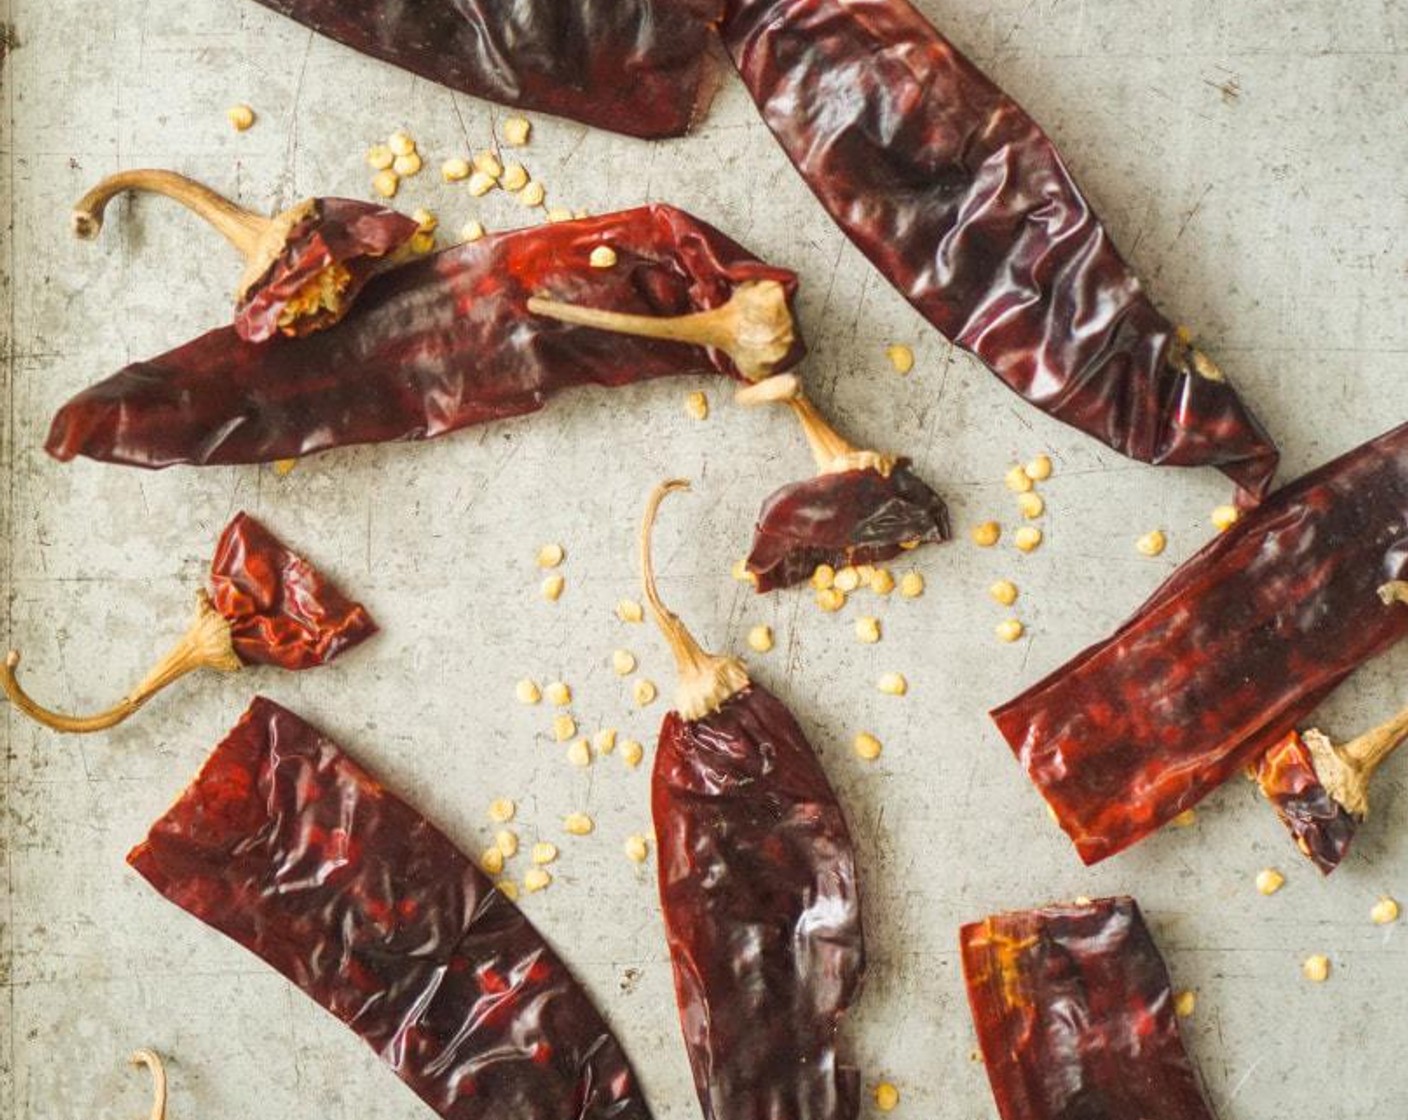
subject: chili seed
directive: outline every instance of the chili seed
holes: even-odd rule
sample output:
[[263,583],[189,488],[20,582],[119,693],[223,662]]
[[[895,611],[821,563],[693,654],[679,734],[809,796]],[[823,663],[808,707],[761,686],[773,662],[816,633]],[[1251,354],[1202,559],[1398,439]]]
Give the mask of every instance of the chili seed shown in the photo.
[[992,584],[989,589],[989,594],[992,599],[1003,606],[1011,606],[1019,598],[1019,590],[1015,584],[1007,580],[1001,580]]
[[463,242],[470,243],[480,240],[485,236],[485,227],[477,220],[470,219],[461,227],[460,235]]
[[559,574],[553,574],[548,576],[542,581],[541,588],[542,597],[547,601],[554,602],[558,600],[562,594],[565,587],[565,578]]
[[1330,972],[1330,960],[1325,954],[1313,954],[1305,959],[1302,964],[1302,972],[1305,979],[1314,983],[1321,983],[1328,979]]
[[607,728],[598,731],[593,737],[593,747],[600,755],[608,755],[612,753],[616,745],[617,730],[613,728]]
[[578,738],[571,743],[567,752],[568,762],[575,766],[584,768],[590,766],[592,762],[592,756],[589,742],[584,738]]
[[592,268],[607,269],[614,267],[618,260],[615,250],[606,245],[598,245],[591,252],[589,256],[589,263]]
[[735,561],[730,570],[731,577],[736,580],[742,582],[756,583],[756,576],[747,569],[747,558],[741,557]]
[[1023,466],[1015,465],[1009,469],[1004,477],[1004,481],[1007,488],[1015,493],[1025,493],[1033,490],[1033,481],[1027,474]]
[[519,889],[516,883],[512,880],[501,880],[495,883],[496,889],[506,897],[509,901],[516,902],[519,897]]
[[406,133],[398,130],[391,135],[388,140],[388,146],[395,156],[404,156],[416,152],[416,142]]
[[386,144],[377,144],[368,149],[365,159],[368,166],[377,171],[389,169],[394,161],[395,155]]
[[1190,990],[1182,990],[1175,994],[1173,1004],[1175,1015],[1181,1018],[1190,1017],[1195,1011],[1197,999],[1196,993]]
[[1381,896],[1371,910],[1370,915],[1373,922],[1378,925],[1384,925],[1391,924],[1397,921],[1400,915],[1400,906],[1394,899],[1388,896]]
[[534,680],[524,678],[517,683],[515,690],[515,694],[520,703],[527,705],[534,705],[540,702],[542,695],[540,688]]
[[1041,530],[1031,526],[1023,526],[1017,530],[1014,535],[1013,542],[1016,548],[1023,553],[1030,553],[1041,545],[1043,538]]
[[1179,829],[1185,829],[1191,827],[1196,823],[1197,814],[1195,809],[1190,808],[1181,812],[1172,818],[1169,822],[1170,826]]
[[1220,531],[1226,531],[1239,521],[1241,516],[1240,511],[1233,505],[1221,505],[1214,508],[1210,515],[1211,523]]
[[513,117],[505,120],[502,127],[504,142],[511,146],[518,147],[527,144],[532,126],[528,120],[520,117]]
[[399,177],[395,171],[389,169],[385,169],[378,172],[372,179],[372,189],[379,195],[388,199],[395,196],[399,188]]
[[297,467],[297,459],[280,459],[273,462],[273,468],[276,474],[280,477],[287,477]]
[[914,367],[915,361],[913,351],[909,346],[901,344],[893,344],[886,347],[886,355],[895,371],[902,375],[910,373]]
[[1000,641],[1007,643],[1017,642],[1024,634],[1024,625],[1019,619],[1010,618],[1000,622],[996,628],[996,634]]
[[1051,477],[1053,470],[1052,462],[1049,456],[1044,454],[1036,457],[1026,464],[1023,469],[1028,478],[1034,481],[1045,481]]
[[870,588],[876,595],[887,596],[894,590],[896,585],[894,577],[888,569],[880,568],[875,573],[871,581]]
[[549,208],[546,214],[547,222],[554,223],[566,222],[572,220],[572,212],[568,207],[555,207]]
[[557,707],[564,707],[570,704],[572,699],[571,687],[562,681],[550,682],[546,687],[544,694],[549,703]]
[[1155,557],[1159,555],[1165,550],[1167,541],[1164,532],[1157,530],[1153,530],[1138,538],[1135,545],[1137,551],[1146,557]]
[[434,213],[424,208],[417,208],[412,215],[412,219],[417,222],[419,230],[423,232],[432,232],[438,228],[438,218]]
[[1026,519],[1033,519],[1041,517],[1045,510],[1044,500],[1037,494],[1033,492],[1019,494],[1017,501],[1019,510]]
[[901,696],[906,695],[908,688],[907,679],[901,674],[896,672],[890,672],[881,676],[877,683],[878,690],[886,695]]
[[577,731],[577,724],[573,717],[565,713],[561,713],[554,717],[552,725],[552,733],[555,740],[559,742],[567,742],[575,736]]
[[707,419],[709,412],[709,402],[706,394],[701,391],[694,391],[687,394],[685,401],[685,411],[691,418],[701,421]]
[[877,1108],[883,1112],[889,1112],[897,1107],[900,1097],[898,1089],[892,1084],[888,1082],[881,1082],[874,1088],[874,1098]]
[[453,157],[442,162],[441,169],[442,178],[446,182],[458,182],[470,176],[471,166],[468,161],[461,157]]
[[499,874],[504,870],[505,859],[504,854],[495,846],[486,850],[482,854],[480,860],[480,867],[487,875],[494,876]]
[[411,238],[409,242],[410,251],[417,255],[427,255],[435,249],[435,237],[433,233],[418,230]]
[[860,732],[853,738],[853,751],[860,758],[867,761],[873,761],[879,757],[882,751],[882,744],[875,736],[867,732]]
[[501,162],[493,151],[486,149],[476,153],[473,159],[473,165],[474,169],[496,181],[502,176],[504,169]]
[[624,851],[628,859],[636,863],[644,862],[648,856],[648,841],[644,836],[637,834],[628,837],[624,844]]
[[505,167],[500,180],[502,187],[506,190],[512,192],[519,191],[529,183],[529,177],[527,171],[521,164],[513,163]]
[[236,132],[246,132],[255,122],[255,113],[249,105],[241,103],[231,106],[226,112],[227,119]]
[[856,565],[856,571],[859,578],[860,586],[870,588],[876,575],[876,570],[874,566],[867,564]]
[[421,156],[415,152],[405,155],[398,155],[393,162],[392,169],[399,175],[403,177],[411,177],[417,175],[421,170],[423,165]]
[[1257,891],[1264,896],[1269,896],[1275,894],[1284,886],[1285,878],[1280,872],[1274,869],[1268,868],[1258,872],[1255,882]]
[[774,649],[774,636],[771,626],[760,624],[751,628],[747,637],[747,642],[750,648],[758,653],[766,653]]
[[860,585],[860,577],[856,567],[846,566],[836,571],[833,583],[835,588],[848,594],[856,590]]
[[488,813],[490,820],[496,823],[506,823],[512,820],[516,813],[516,803],[510,798],[499,798],[492,801],[489,806]]
[[855,619],[854,628],[857,639],[861,642],[867,644],[873,644],[879,642],[881,638],[881,630],[879,620],[872,616],[862,616]]
[[535,893],[547,888],[552,883],[552,874],[543,868],[536,866],[524,873],[523,881],[524,889],[529,893]]
[[539,841],[532,846],[530,858],[534,865],[549,865],[558,859],[559,851],[555,844],[545,841]]
[[973,543],[981,547],[991,547],[997,543],[1001,535],[1001,527],[997,522],[988,521],[973,527],[970,533]]
[[657,688],[651,681],[644,679],[638,679],[633,686],[633,697],[638,707],[646,707],[654,701],[658,694]]
[[825,590],[834,587],[836,572],[831,565],[821,564],[816,567],[811,577],[811,585],[816,590]]
[[638,767],[643,758],[643,747],[640,742],[633,740],[624,740],[621,745],[621,756],[626,765],[632,768]]
[[558,567],[563,561],[565,557],[565,552],[562,546],[556,543],[550,543],[540,547],[536,555],[536,563],[540,568],[549,569]]
[[495,188],[496,180],[480,171],[475,171],[469,176],[468,189],[471,195],[475,197],[482,197]]
[[626,676],[633,672],[637,665],[636,657],[628,651],[623,649],[616,649],[612,655],[612,666],[615,673],[619,676]]
[[643,621],[644,613],[642,605],[637,601],[630,599],[623,599],[618,602],[616,609],[617,616],[622,622],[631,623],[639,623]]
[[536,208],[544,203],[546,194],[544,186],[540,182],[534,181],[527,184],[518,194],[518,200],[523,207],[530,208]]
[[564,830],[571,835],[578,836],[584,836],[590,834],[594,829],[594,823],[589,815],[581,813],[573,813],[564,818]]
[[923,576],[918,571],[908,571],[901,579],[899,585],[900,595],[905,598],[916,598],[922,596],[925,590],[925,582]]
[[495,838],[495,846],[505,859],[513,858],[517,854],[519,847],[519,840],[517,834],[509,828],[497,831]]
[[835,587],[829,587],[815,592],[816,602],[820,609],[827,613],[834,613],[838,611],[844,606],[846,599],[845,593]]

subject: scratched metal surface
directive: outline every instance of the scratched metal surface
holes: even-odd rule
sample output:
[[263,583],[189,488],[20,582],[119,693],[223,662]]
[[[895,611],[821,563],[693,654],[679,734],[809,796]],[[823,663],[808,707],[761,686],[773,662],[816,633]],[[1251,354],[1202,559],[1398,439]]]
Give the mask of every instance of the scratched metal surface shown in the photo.
[[[1200,994],[1186,1034],[1222,1120],[1399,1119],[1404,1113],[1404,937],[1367,921],[1380,891],[1408,894],[1406,762],[1380,777],[1377,810],[1348,865],[1327,883],[1302,864],[1250,786],[1234,782],[1204,805],[1195,827],[1161,836],[1094,870],[1082,869],[982,713],[1111,628],[1208,535],[1207,513],[1227,492],[1213,474],[1161,474],[1125,462],[1032,412],[920,322],[824,218],[731,79],[697,136],[650,146],[540,117],[526,161],[555,201],[599,211],[657,199],[683,204],[803,276],[811,390],[853,437],[906,451],[950,499],[959,525],[1015,514],[1000,481],[1009,462],[1046,449],[1055,459],[1044,548],[1029,557],[957,543],[915,557],[931,588],[923,600],[883,605],[884,642],[867,647],[797,593],[757,599],[727,577],[763,493],[808,471],[808,457],[783,416],[740,413],[712,381],[561,398],[543,414],[426,444],[329,453],[280,478],[269,469],[141,472],[47,459],[40,445],[53,409],[84,384],[223,320],[237,267],[212,235],[165,203],[124,206],[96,246],[67,237],[66,208],[92,180],[120,166],[174,165],[267,209],[316,193],[366,194],[363,148],[403,125],[418,138],[430,169],[399,200],[436,209],[450,231],[472,215],[499,229],[529,218],[502,194],[476,202],[432,173],[441,158],[485,146],[504,111],[411,79],[236,0],[0,0],[9,51],[3,63],[3,457],[0,637],[25,650],[29,682],[57,705],[88,708],[118,696],[180,626],[220,525],[248,508],[332,570],[384,623],[384,635],[326,671],[191,680],[111,735],[62,740],[4,713],[0,1111],[18,1120],[139,1115],[147,1086],[120,1062],[138,1044],[170,1054],[174,1117],[386,1120],[427,1114],[347,1031],[243,952],[159,899],[122,860],[257,689],[313,718],[473,851],[489,842],[488,800],[516,796],[524,840],[552,834],[562,812],[586,808],[600,823],[591,840],[567,842],[556,885],[524,904],[600,1000],[638,1063],[655,1110],[669,1120],[697,1114],[678,1035],[651,874],[621,857],[621,838],[647,826],[648,765],[630,773],[615,759],[573,771],[545,735],[548,712],[513,702],[518,676],[569,680],[584,729],[610,724],[650,744],[663,704],[637,713],[606,658],[624,645],[663,686],[671,675],[657,637],[614,621],[610,606],[633,587],[631,540],[644,490],[665,474],[695,478],[698,492],[667,507],[658,550],[667,594],[709,644],[739,648],[753,622],[777,627],[778,650],[753,659],[756,675],[792,702],[850,807],[863,860],[873,966],[852,1034],[869,1083],[884,1074],[902,1087],[901,1116],[969,1120],[994,1115],[958,978],[955,926],[990,910],[1127,890],[1144,902],[1178,983]],[[1049,127],[1163,306],[1196,328],[1281,441],[1293,475],[1403,419],[1402,364],[1408,347],[1408,8],[1394,1],[1248,0],[923,0],[926,12]],[[1321,716],[1324,727],[1349,734],[1404,702],[1407,649],[1355,677]],[[1028,640],[999,647],[984,587],[1001,575],[1019,581]],[[554,539],[567,546],[567,594],[554,606],[536,599],[535,546]],[[919,362],[908,380],[889,373],[881,351],[892,340],[913,342]],[[846,745],[863,725],[887,744],[879,763],[858,763]],[[1331,955],[1333,979],[1317,988],[1298,977],[1303,954]],[[1132,538],[1158,525],[1172,545],[1157,561],[1136,556]],[[910,676],[907,699],[879,697],[871,682],[889,668]],[[222,111],[238,99],[254,104],[258,125],[235,136]],[[1287,872],[1287,889],[1268,901],[1251,884],[1266,864]],[[688,388],[709,391],[714,413],[700,424],[680,407]]]

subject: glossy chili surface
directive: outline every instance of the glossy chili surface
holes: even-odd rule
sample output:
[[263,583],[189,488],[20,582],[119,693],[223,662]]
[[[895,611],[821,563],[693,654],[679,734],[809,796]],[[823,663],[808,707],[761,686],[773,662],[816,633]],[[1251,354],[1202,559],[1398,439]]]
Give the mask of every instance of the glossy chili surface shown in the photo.
[[984,361],[1003,382],[1033,405],[1133,458],[1151,464],[1218,467],[1254,497],[1266,491],[1277,462],[1275,446],[1227,382],[1202,376],[1170,323],[1154,308],[1044,133],[1018,105],[987,79],[904,0],[730,0],[722,30],[728,50],[771,129],[832,218],[903,295],[946,336]]
[[1181,567],[1111,638],[1095,645],[992,714],[1000,730],[1088,864],[1113,854],[1155,830],[1276,744],[1355,668],[1408,634],[1408,609],[1382,604],[1376,589],[1408,573],[1408,424],[1362,445],[1278,491]]
[[257,697],[187,790],[128,857],[130,864],[168,899],[248,949],[353,1029],[432,1109],[450,1120],[514,1117],[524,1120],[648,1120],[649,1114],[623,1051],[586,994],[535,928],[443,834],[353,761],[340,747],[287,709]]
[[1325,875],[1335,870],[1347,855],[1357,829],[1357,821],[1329,793],[1319,779],[1309,750],[1298,731],[1292,730],[1257,761],[1255,775],[1262,792],[1270,802],[1301,852]]
[[1134,899],[1123,897],[1003,914],[963,927],[960,934],[963,967],[973,1019],[1001,1120],[1215,1120],[1178,1032],[1169,974]]
[[[775,280],[793,295],[796,275],[758,261],[717,230],[670,206],[652,207],[495,235],[398,267],[372,279],[342,323],[304,338],[246,344],[232,328],[218,329],[156,359],[134,364],[74,397],[56,415],[45,447],[61,461],[78,456],[148,468],[275,461],[351,444],[434,437],[476,424],[532,412],[561,390],[584,384],[619,386],[663,376],[711,371],[737,376],[730,359],[710,348],[620,335],[530,314],[524,305],[534,295],[603,309],[659,316],[684,314],[719,306],[746,280]],[[614,248],[619,262],[611,269],[590,268],[588,256],[600,244]]]
[[705,1120],[843,1120],[858,1114],[858,1073],[837,1055],[838,1022],[859,991],[865,958],[855,858],[844,814],[810,744],[784,704],[755,684],[727,700],[719,710],[692,722],[671,711],[662,724],[652,783],[652,803],[658,850],[660,889],[684,1035]]

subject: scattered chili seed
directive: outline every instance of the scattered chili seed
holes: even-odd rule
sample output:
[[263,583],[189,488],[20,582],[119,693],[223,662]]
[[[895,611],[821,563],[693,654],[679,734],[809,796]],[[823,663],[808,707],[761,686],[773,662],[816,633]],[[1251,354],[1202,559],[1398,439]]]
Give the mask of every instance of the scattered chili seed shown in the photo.
[[648,842],[644,836],[637,834],[627,837],[624,846],[624,851],[628,859],[636,863],[644,862],[648,856]]
[[231,106],[226,112],[227,119],[236,132],[246,132],[255,122],[255,113],[249,105],[241,103]]
[[506,823],[512,820],[516,813],[516,803],[510,798],[499,798],[492,801],[489,806],[488,813],[490,820],[496,823]]
[[637,665],[636,657],[628,651],[623,649],[616,649],[612,655],[612,666],[615,673],[619,676],[626,676],[633,672]]
[[643,758],[643,747],[640,742],[633,740],[624,740],[621,745],[621,756],[626,765],[633,768],[639,765]]
[[397,156],[393,162],[392,168],[398,176],[409,177],[418,175],[422,168],[422,158],[416,151],[409,154]]
[[709,412],[709,402],[706,394],[700,390],[688,393],[685,399],[685,411],[691,418],[701,421],[707,419]]
[[568,208],[559,206],[549,208],[546,214],[547,221],[551,223],[556,223],[570,221],[572,220],[572,211]]
[[1304,978],[1314,983],[1321,983],[1328,979],[1330,972],[1330,960],[1325,954],[1314,954],[1303,960],[1302,971]]
[[441,169],[442,178],[446,182],[455,182],[463,180],[471,174],[471,166],[468,161],[461,157],[453,157],[442,162]]
[[878,595],[887,596],[894,590],[896,585],[894,577],[888,569],[881,568],[876,570],[870,586],[872,592]]
[[480,171],[475,170],[469,177],[468,190],[473,197],[482,197],[490,192],[497,185],[495,179]]
[[925,582],[923,576],[918,571],[911,571],[904,574],[900,581],[899,588],[901,596],[907,598],[916,598],[922,596],[925,590]]
[[996,635],[1002,642],[1009,643],[1018,641],[1024,635],[1024,625],[1019,619],[1010,618],[1000,622],[996,628]]
[[848,594],[856,590],[860,585],[860,578],[857,569],[851,566],[846,566],[836,571],[833,583],[835,588]]
[[433,233],[418,230],[411,238],[408,244],[410,251],[417,255],[425,255],[433,251],[435,247],[435,237]]
[[480,860],[480,867],[487,875],[494,876],[499,874],[504,870],[505,858],[503,852],[496,847],[485,850],[482,854]]
[[567,752],[568,761],[575,766],[584,768],[590,766],[592,762],[592,756],[589,741],[584,738],[578,738],[571,743]]
[[365,159],[368,166],[377,171],[389,169],[394,161],[395,155],[386,144],[377,144],[368,149]]
[[631,623],[639,623],[643,621],[644,613],[642,605],[638,601],[631,599],[623,599],[618,602],[616,609],[617,616],[622,622]]
[[273,468],[277,476],[282,477],[287,477],[296,468],[298,459],[280,459],[273,462]]
[[372,189],[379,195],[388,199],[395,196],[399,188],[399,177],[395,171],[389,169],[385,169],[378,172],[372,179]]
[[901,344],[892,344],[886,348],[886,355],[895,371],[902,375],[910,373],[914,367],[915,361],[913,351],[909,346]]
[[424,208],[418,208],[412,213],[412,218],[417,224],[420,230],[426,232],[432,232],[438,228],[438,217],[432,212]]
[[906,678],[902,674],[895,672],[890,672],[881,676],[876,684],[879,691],[888,695],[901,696],[906,695],[908,687]]
[[593,737],[593,747],[600,755],[608,755],[615,751],[617,732],[615,728],[607,728],[598,731]]
[[876,570],[874,566],[866,564],[857,565],[855,569],[857,573],[861,587],[870,587],[876,575]]
[[854,753],[860,758],[867,761],[873,761],[879,757],[882,751],[882,744],[875,736],[867,732],[860,732],[854,737],[853,746]]
[[1014,545],[1021,552],[1030,553],[1040,546],[1044,537],[1041,530],[1031,526],[1023,526],[1017,530],[1014,536]]
[[542,695],[540,688],[535,681],[526,678],[519,681],[515,687],[515,694],[520,703],[527,705],[534,705],[540,702]]
[[898,1089],[892,1084],[888,1082],[881,1082],[874,1088],[874,1098],[877,1108],[883,1112],[888,1112],[897,1107],[900,1099]]
[[825,590],[833,587],[836,574],[835,568],[824,563],[815,568],[811,578],[811,585],[816,590]]
[[815,592],[816,602],[820,609],[828,613],[834,613],[838,611],[844,606],[846,599],[845,593],[833,587],[829,587]]
[[1182,990],[1175,994],[1173,1004],[1175,1015],[1181,1018],[1190,1017],[1195,1011],[1197,999],[1196,993],[1190,990]]
[[561,713],[554,717],[552,728],[554,739],[559,742],[566,742],[575,736],[577,731],[577,724],[573,717],[565,713]]
[[527,172],[521,164],[514,163],[508,165],[504,170],[500,181],[503,188],[508,191],[513,192],[519,191],[529,183],[529,177]]
[[590,252],[589,263],[592,268],[607,269],[615,266],[618,258],[614,249],[606,245],[599,245]]
[[543,868],[536,866],[531,868],[524,874],[523,881],[524,889],[529,893],[535,893],[547,888],[552,883],[552,874]]
[[1036,457],[1026,464],[1023,469],[1028,478],[1034,481],[1044,481],[1052,476],[1053,467],[1052,462],[1049,456],[1043,454]]
[[502,127],[504,142],[511,146],[520,147],[527,144],[531,130],[531,124],[527,119],[519,117],[513,117],[505,120]]
[[872,616],[862,616],[855,619],[854,628],[857,639],[861,642],[867,644],[873,644],[879,642],[881,638],[881,632],[879,620]]
[[1164,532],[1157,530],[1153,530],[1138,538],[1135,546],[1138,552],[1147,557],[1155,557],[1159,555],[1165,550],[1167,541]]
[[534,865],[549,865],[558,859],[559,851],[555,844],[545,841],[539,841],[532,846],[530,858]]
[[486,149],[477,153],[473,159],[473,168],[496,181],[502,176],[504,169],[501,162],[493,151]]
[[581,813],[571,813],[564,820],[564,830],[571,835],[578,836],[584,836],[590,834],[594,828],[594,823],[588,815]]
[[540,568],[549,569],[558,567],[563,561],[565,557],[565,552],[562,546],[556,543],[550,543],[540,547],[536,555],[536,563]]
[[997,522],[989,521],[973,527],[970,533],[972,541],[980,547],[991,547],[997,543],[1001,535],[1001,527]]
[[1001,605],[1010,606],[1019,598],[1019,590],[1015,584],[1007,580],[1001,580],[992,584],[989,589],[989,594],[992,599]]
[[1033,490],[1033,481],[1026,472],[1023,466],[1015,465],[1009,469],[1004,478],[1006,487],[1015,493],[1025,493]]
[[1196,823],[1197,815],[1195,809],[1190,808],[1181,812],[1169,820],[1169,825],[1175,828],[1182,829],[1190,827]]
[[731,566],[730,573],[733,579],[742,582],[746,582],[753,579],[753,574],[747,570],[747,559],[744,557],[740,557]]
[[545,189],[540,182],[533,181],[523,188],[518,197],[520,204],[527,208],[534,208],[542,205],[545,200]]
[[1381,896],[1370,911],[1371,920],[1378,925],[1384,925],[1391,924],[1397,921],[1400,915],[1400,906],[1394,899],[1388,896]]
[[644,679],[638,679],[633,686],[633,698],[639,707],[646,707],[655,700],[658,694],[657,688],[651,681]]
[[771,626],[760,624],[751,628],[747,637],[747,642],[750,648],[759,653],[766,653],[774,648],[774,636]]
[[1258,872],[1255,882],[1257,891],[1264,896],[1269,896],[1275,894],[1284,886],[1285,876],[1277,870],[1268,868]]
[[1033,519],[1041,517],[1045,510],[1044,500],[1037,494],[1033,492],[1019,494],[1017,501],[1019,510],[1026,519]]
[[400,130],[390,135],[387,145],[392,152],[394,156],[405,156],[416,152],[416,142],[408,135]]
[[519,889],[516,883],[512,880],[499,880],[495,885],[498,890],[511,902],[516,902],[519,898]]
[[1210,515],[1211,523],[1220,531],[1225,531],[1230,528],[1240,520],[1241,512],[1233,505],[1221,505],[1214,508]]
[[495,846],[505,859],[511,859],[517,854],[519,847],[519,839],[516,833],[508,828],[497,831],[495,838]]
[[542,597],[547,601],[554,602],[558,600],[562,594],[565,587],[565,578],[559,574],[553,574],[548,576],[542,581],[541,588]]
[[470,243],[480,240],[485,236],[485,229],[481,222],[471,219],[462,226],[460,233],[462,241]]

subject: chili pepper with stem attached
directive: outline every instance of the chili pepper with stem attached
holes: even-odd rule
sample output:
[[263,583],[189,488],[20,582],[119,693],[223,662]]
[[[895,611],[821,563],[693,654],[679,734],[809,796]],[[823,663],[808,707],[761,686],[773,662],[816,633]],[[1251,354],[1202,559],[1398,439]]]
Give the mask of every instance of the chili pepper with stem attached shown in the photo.
[[77,203],[71,219],[76,235],[89,241],[99,236],[108,202],[123,192],[151,192],[176,200],[208,222],[242,254],[247,265],[236,293],[235,332],[248,342],[260,342],[279,334],[298,336],[324,329],[343,317],[371,276],[405,255],[420,227],[413,219],[382,206],[341,198],[308,198],[270,219],[241,207],[207,187],[178,173],[164,170],[136,170],[117,173],[101,181]]
[[266,664],[297,671],[322,665],[373,635],[378,628],[362,605],[348,599],[319,572],[249,515],[240,512],[225,528],[217,545],[210,572],[210,590],[197,592],[197,615],[190,628],[168,654],[120,702],[103,713],[77,718],[46,709],[32,700],[14,676],[21,656],[12,649],[0,671],[0,682],[14,707],[38,722],[61,732],[86,733],[107,729],[127,719],[159,691],[195,670],[237,671],[246,665]]
[[677,705],[663,720],[652,778],[652,806],[657,843],[659,886],[686,1045],[706,1120],[747,1116],[763,1120],[848,1120],[858,1109],[858,1073],[836,1055],[839,1020],[859,992],[864,969],[864,944],[854,848],[843,812],[814,751],[786,706],[750,680],[742,661],[705,652],[658,596],[650,543],[658,507],[666,495],[689,484],[673,480],[657,487],[650,496],[641,528],[640,561],[645,598],[678,663]]
[[358,1034],[418,1096],[446,1120],[650,1120],[628,1060],[588,995],[525,916],[445,835],[354,761],[341,747],[292,712],[258,696],[185,791],[128,857],[128,863],[170,901],[248,949]]
[[725,44],[767,123],[823,206],[888,280],[946,337],[976,355],[1008,386],[1031,404],[1137,460],[1158,465],[1219,467],[1253,500],[1265,494],[1276,466],[1278,451],[1218,368],[1158,311],[1119,254],[1047,136],[1017,104],[987,79],[904,0],[729,0],[721,29]]

